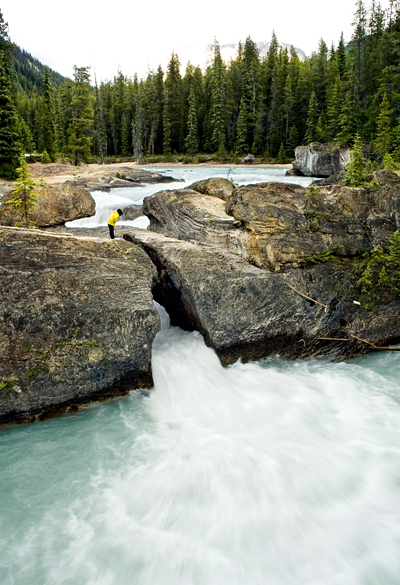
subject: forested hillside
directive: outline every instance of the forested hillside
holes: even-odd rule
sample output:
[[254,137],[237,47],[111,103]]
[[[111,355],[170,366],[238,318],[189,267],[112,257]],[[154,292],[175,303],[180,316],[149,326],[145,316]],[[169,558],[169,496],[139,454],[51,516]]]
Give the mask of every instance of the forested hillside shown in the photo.
[[352,145],[358,132],[371,157],[380,162],[388,152],[400,163],[400,1],[391,0],[387,12],[374,0],[368,10],[362,0],[356,0],[352,39],[345,40],[339,32],[337,44],[330,47],[321,39],[318,48],[311,56],[301,61],[294,49],[281,48],[274,34],[267,56],[261,59],[256,43],[249,37],[239,47],[236,59],[223,63],[218,42],[214,43],[212,64],[204,71],[188,63],[182,77],[178,54],[172,54],[166,71],[150,71],[145,79],[129,78],[120,71],[113,80],[94,84],[88,67],[75,68],[74,80],[62,80],[47,69],[43,70],[41,90],[35,91],[40,85],[38,78],[25,75],[26,88],[18,71],[19,87],[9,88],[15,96],[20,142],[25,151],[46,151],[52,160],[61,155],[75,161],[102,160],[107,156],[125,156],[140,159],[145,155],[165,155],[184,153],[192,157],[200,153],[216,153],[219,157],[238,156],[251,152],[269,159],[283,162],[292,158],[297,145],[314,141],[335,141],[343,145]]
[[[17,90],[21,93],[25,94],[31,97],[35,95],[41,95],[43,92],[43,79],[45,67],[39,60],[35,58],[29,53],[16,45],[14,51],[14,69],[16,77]],[[49,68],[49,73],[50,81],[57,89],[65,79],[62,75]]]

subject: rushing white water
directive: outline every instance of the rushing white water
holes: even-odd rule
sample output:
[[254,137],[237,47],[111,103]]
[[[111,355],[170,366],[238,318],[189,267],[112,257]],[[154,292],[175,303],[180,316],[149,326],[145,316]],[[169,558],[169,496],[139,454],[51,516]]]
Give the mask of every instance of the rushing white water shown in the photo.
[[93,406],[79,413],[34,424],[3,430],[1,437],[2,488],[0,538],[0,582],[4,585],[339,585],[398,585],[400,581],[400,362],[395,354],[381,354],[346,364],[333,364],[326,360],[287,362],[279,358],[222,368],[214,352],[205,346],[200,334],[171,328],[162,308],[163,329],[157,336],[153,353],[154,388],[147,396],[135,391],[123,400]]
[[[212,177],[228,178],[240,185],[261,182],[270,182],[274,181],[296,183],[307,187],[313,179],[306,177],[285,177],[286,170],[282,169],[263,167],[253,169],[240,167],[225,168],[221,167],[213,167],[185,166],[183,167],[160,167],[145,170],[150,170],[182,180],[182,182],[146,185],[139,187],[113,189],[109,193],[98,191],[91,193],[96,202],[96,215],[90,218],[86,218],[67,223],[67,227],[88,227],[105,226],[110,212],[118,207],[123,208],[132,204],[141,204],[144,198],[161,190],[170,190],[184,188],[197,181]],[[142,217],[132,221],[125,220],[123,215],[116,226],[128,225],[146,229],[149,224],[148,218]]]
[[[278,357],[253,363],[222,367],[214,352],[206,347],[199,332],[189,333],[170,327],[165,311],[159,307],[163,326],[153,345],[154,388],[145,393],[135,391],[125,398],[92,406],[77,413],[32,424],[3,429],[0,433],[0,585],[400,585],[400,355],[382,352],[348,363],[332,363],[327,359],[289,362]],[[102,195],[107,205],[130,190]],[[253,175],[248,182],[267,179]]]

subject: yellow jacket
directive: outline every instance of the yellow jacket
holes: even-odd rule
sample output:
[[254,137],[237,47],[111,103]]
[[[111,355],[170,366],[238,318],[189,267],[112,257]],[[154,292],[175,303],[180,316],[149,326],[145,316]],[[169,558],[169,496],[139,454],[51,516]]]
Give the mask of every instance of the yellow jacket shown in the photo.
[[119,218],[119,216],[118,211],[113,211],[110,215],[107,222],[110,225],[115,226],[116,223]]

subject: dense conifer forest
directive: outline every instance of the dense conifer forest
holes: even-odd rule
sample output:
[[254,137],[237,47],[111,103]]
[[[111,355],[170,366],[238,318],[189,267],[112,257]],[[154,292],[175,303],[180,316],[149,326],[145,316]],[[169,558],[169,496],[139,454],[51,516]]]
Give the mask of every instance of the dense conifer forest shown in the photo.
[[[391,0],[386,11],[374,0],[368,9],[362,0],[356,0],[352,38],[346,41],[341,34],[336,45],[329,46],[321,39],[316,51],[301,61],[294,49],[281,49],[274,33],[267,56],[261,60],[256,43],[249,36],[239,46],[236,58],[228,63],[223,62],[218,41],[214,41],[212,62],[205,71],[188,62],[184,71],[177,54],[172,53],[166,72],[160,67],[142,79],[126,77],[121,71],[110,81],[91,80],[89,67],[74,67],[74,80],[59,76],[14,46],[8,36],[8,28],[1,14],[0,51],[0,167],[3,177],[12,171],[17,151],[44,153],[44,160],[66,158],[77,164],[81,161],[103,161],[107,157],[162,157],[166,160],[181,153],[187,161],[201,160],[201,154],[215,155],[220,161],[252,153],[274,163],[292,160],[296,146],[313,142],[337,142],[344,146],[353,145],[356,135],[360,136],[366,153],[379,163],[389,152],[395,161],[400,162],[400,1]],[[7,146],[3,138],[8,132]]]

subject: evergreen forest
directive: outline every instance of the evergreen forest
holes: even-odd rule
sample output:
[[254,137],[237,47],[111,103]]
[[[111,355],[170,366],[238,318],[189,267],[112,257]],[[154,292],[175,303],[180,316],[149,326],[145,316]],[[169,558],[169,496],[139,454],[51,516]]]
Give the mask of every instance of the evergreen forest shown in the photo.
[[282,49],[274,33],[267,56],[261,60],[257,45],[249,36],[240,44],[236,58],[227,63],[222,60],[219,42],[214,40],[212,61],[205,71],[189,63],[183,68],[178,55],[172,53],[166,72],[160,67],[142,79],[126,77],[121,71],[111,80],[99,82],[92,79],[89,67],[74,67],[73,79],[65,78],[43,66],[14,45],[8,36],[8,27],[0,11],[0,175],[11,177],[17,165],[19,152],[42,153],[42,161],[68,160],[74,163],[129,158],[166,161],[180,154],[186,162],[197,162],[203,157],[231,161],[250,153],[271,162],[285,162],[293,160],[295,146],[312,142],[335,142],[343,146],[352,146],[358,134],[368,156],[379,164],[387,154],[400,164],[400,0],[391,0],[386,11],[374,0],[368,8],[362,0],[356,0],[352,38],[346,41],[341,34],[336,45],[329,46],[321,39],[315,52],[301,61],[294,48]]

